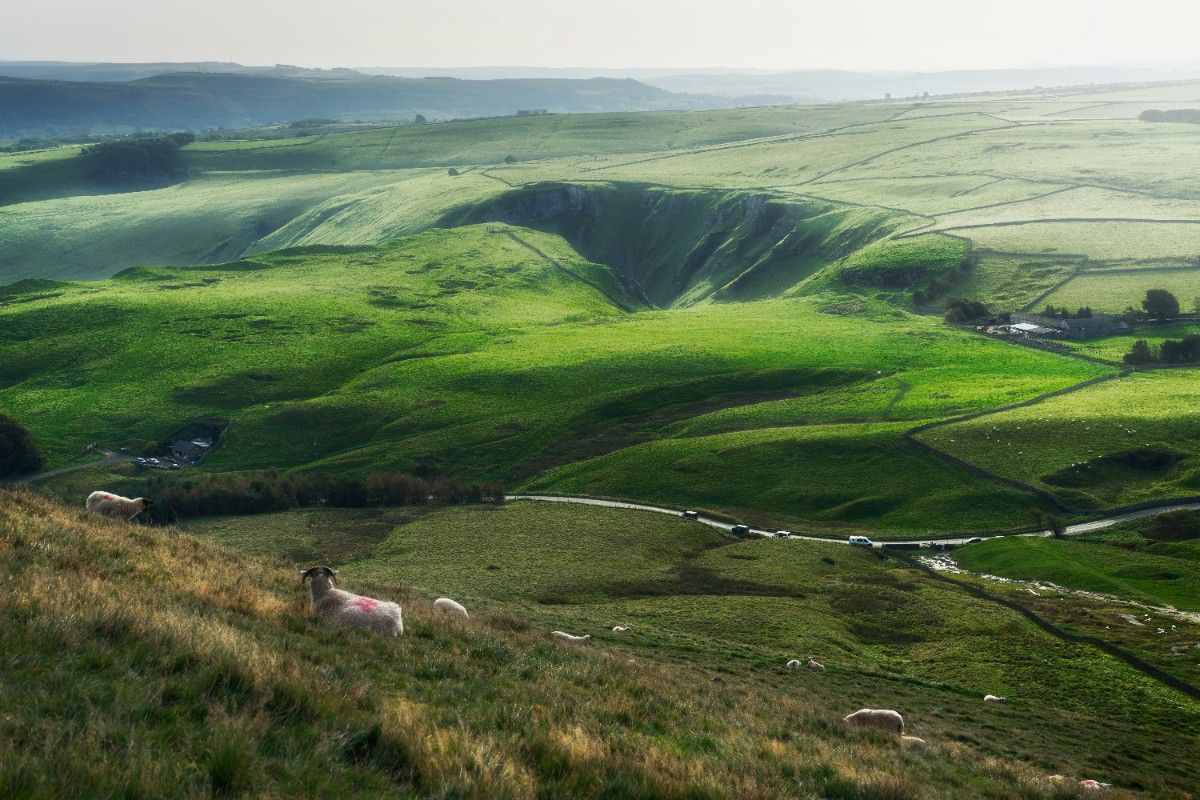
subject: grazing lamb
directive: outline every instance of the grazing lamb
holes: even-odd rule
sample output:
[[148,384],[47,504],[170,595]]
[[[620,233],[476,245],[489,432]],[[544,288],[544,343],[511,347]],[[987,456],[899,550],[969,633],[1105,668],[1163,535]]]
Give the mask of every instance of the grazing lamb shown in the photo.
[[843,721],[848,724],[861,727],[872,728],[891,733],[903,735],[904,729],[903,717],[896,711],[888,709],[862,709],[844,717]]
[[85,506],[88,511],[121,520],[130,521],[139,514],[152,505],[152,501],[141,497],[132,499],[103,491],[94,491],[87,498]]
[[619,625],[617,625],[612,628],[612,632],[620,634],[628,631],[630,627]]
[[356,595],[334,587],[336,573],[327,566],[317,566],[301,572],[302,582],[311,580],[310,586],[313,612],[347,626],[368,628],[384,635],[398,636],[403,633],[402,608],[397,604]]
[[561,631],[553,631],[551,635],[560,641],[574,645],[585,646],[590,645],[592,638],[590,634],[581,636],[577,636]]
[[466,618],[469,616],[467,611],[464,606],[450,598],[444,597],[440,597],[433,602],[433,607],[443,612],[460,616]]
[[801,662],[796,659],[792,659],[786,662],[786,667],[789,669],[797,669],[801,666]]
[[909,735],[901,735],[901,743],[906,746],[912,746],[921,747],[927,744],[923,738]]
[[818,662],[810,656],[807,660],[806,666],[811,669],[824,671],[825,668],[824,665]]
[[986,694],[984,698],[983,698],[985,702],[996,703],[1001,703],[1006,702],[1006,697],[998,696],[991,694]]

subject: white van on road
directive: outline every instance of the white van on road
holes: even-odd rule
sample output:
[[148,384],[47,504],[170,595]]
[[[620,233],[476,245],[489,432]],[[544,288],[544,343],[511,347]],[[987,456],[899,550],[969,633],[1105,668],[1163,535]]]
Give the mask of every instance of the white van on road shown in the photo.
[[848,544],[854,546],[859,546],[871,548],[874,547],[874,543],[867,537],[858,535],[851,535],[848,540]]

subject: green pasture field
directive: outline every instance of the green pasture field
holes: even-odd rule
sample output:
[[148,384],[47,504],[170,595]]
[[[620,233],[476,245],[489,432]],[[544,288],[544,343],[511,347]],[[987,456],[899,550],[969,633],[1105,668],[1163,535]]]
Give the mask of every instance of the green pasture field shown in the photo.
[[1130,307],[1139,309],[1148,289],[1165,289],[1176,296],[1183,311],[1191,312],[1200,298],[1200,266],[1188,269],[1144,269],[1133,271],[1124,270],[1115,274],[1103,270],[1084,273],[1073,278],[1044,299],[1044,303],[1075,309],[1087,305],[1097,311],[1119,313]]
[[1081,505],[1103,507],[1200,493],[1198,417],[1195,370],[1174,369],[1134,374],[1032,405],[930,430],[918,435],[923,441],[991,472],[1042,488]]
[[1133,551],[1111,545],[1067,540],[1020,537],[989,539],[954,552],[954,559],[968,570],[1022,580],[1048,581],[1061,586],[1139,600],[1143,602],[1189,610],[1200,610],[1200,579],[1194,561],[1170,556]]
[[1124,222],[1105,221],[1101,222],[1038,222],[998,225],[993,227],[950,228],[946,231],[971,238],[979,248],[1004,253],[1032,253],[1070,256],[1081,255],[1093,260],[1124,261],[1157,260],[1192,261],[1200,251],[1200,222],[1165,223],[1136,221]]

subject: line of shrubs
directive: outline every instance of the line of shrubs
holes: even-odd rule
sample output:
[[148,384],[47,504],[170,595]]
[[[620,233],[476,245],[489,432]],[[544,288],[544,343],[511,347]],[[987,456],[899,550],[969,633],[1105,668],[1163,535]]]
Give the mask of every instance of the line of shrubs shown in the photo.
[[1200,363],[1200,334],[1190,334],[1178,340],[1164,340],[1156,351],[1146,340],[1140,339],[1133,344],[1131,351],[1124,356],[1124,363],[1128,365],[1169,364],[1189,364]]
[[427,479],[402,473],[378,471],[359,479],[333,476],[326,473],[307,473],[283,475],[274,470],[238,475],[158,476],[148,479],[142,495],[153,501],[149,514],[154,522],[167,523],[188,517],[268,513],[315,506],[358,508],[379,506],[503,502],[504,486],[498,482],[462,482],[446,477]]

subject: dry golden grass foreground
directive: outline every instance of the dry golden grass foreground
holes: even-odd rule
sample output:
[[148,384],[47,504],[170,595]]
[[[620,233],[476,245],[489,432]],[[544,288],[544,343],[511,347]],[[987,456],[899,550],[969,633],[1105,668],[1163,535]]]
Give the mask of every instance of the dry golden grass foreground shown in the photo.
[[684,663],[657,663],[618,649],[564,648],[508,610],[456,620],[430,614],[427,601],[386,583],[351,587],[400,600],[406,607],[406,635],[397,640],[334,627],[306,613],[306,596],[291,565],[258,561],[176,531],[102,521],[27,493],[0,491],[0,613],[0,796],[42,798],[252,796],[531,798],[535,797],[746,798],[1060,798],[1077,796],[1078,788],[1051,784],[1044,772],[949,742],[913,750],[882,734],[847,730],[838,719],[846,711],[819,681],[799,682],[787,693],[731,672],[725,676]]

